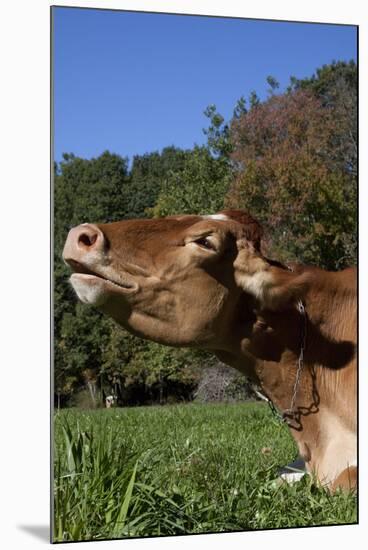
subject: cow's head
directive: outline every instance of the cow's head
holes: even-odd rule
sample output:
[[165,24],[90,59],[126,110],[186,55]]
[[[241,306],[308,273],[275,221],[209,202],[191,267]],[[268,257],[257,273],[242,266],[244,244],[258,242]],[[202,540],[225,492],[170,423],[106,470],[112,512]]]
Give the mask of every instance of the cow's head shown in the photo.
[[305,291],[307,282],[303,276],[292,273],[264,257],[260,249],[262,230],[259,224],[243,211],[225,211],[216,215],[208,216],[185,215],[149,220],[130,220],[105,224],[83,224],[70,230],[63,252],[64,259],[74,271],[70,279],[73,287],[81,301],[94,306],[112,317],[120,324],[135,334],[167,345],[199,347],[211,349],[226,349],[234,334],[241,326],[251,331],[254,320],[254,310],[265,308],[276,310],[289,308]]

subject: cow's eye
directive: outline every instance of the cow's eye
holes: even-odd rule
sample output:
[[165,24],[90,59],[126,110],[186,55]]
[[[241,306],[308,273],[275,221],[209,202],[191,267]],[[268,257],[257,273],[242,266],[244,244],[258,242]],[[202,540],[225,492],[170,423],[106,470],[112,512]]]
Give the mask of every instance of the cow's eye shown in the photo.
[[207,249],[214,250],[215,250],[215,247],[211,241],[207,238],[204,237],[196,240],[195,239],[195,243],[200,246]]

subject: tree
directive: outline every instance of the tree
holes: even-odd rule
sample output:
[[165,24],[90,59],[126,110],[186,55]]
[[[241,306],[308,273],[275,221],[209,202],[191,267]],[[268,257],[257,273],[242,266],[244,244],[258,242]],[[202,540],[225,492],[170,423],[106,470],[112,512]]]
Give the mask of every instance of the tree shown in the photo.
[[194,352],[188,349],[173,349],[137,338],[127,332],[111,322],[110,328],[111,332],[103,352],[100,374],[101,384],[108,391],[113,391],[118,397],[120,403],[129,404],[142,404],[148,402],[157,401],[162,404],[172,397],[176,400],[186,400],[190,399],[198,380],[199,367],[205,355],[203,352]]
[[241,117],[233,121],[231,132],[234,150],[233,157],[238,164],[239,172],[226,199],[226,206],[247,209],[264,225],[269,236],[268,249],[282,260],[297,260],[332,269],[340,268],[355,261],[356,212],[356,183],[352,172],[347,165],[332,159],[335,150],[339,121],[333,108],[324,106],[311,90],[297,89],[284,95],[272,96],[263,103],[257,104]]
[[228,165],[222,158],[214,158],[206,147],[200,147],[196,146],[186,160],[182,171],[170,175],[163,185],[155,206],[151,211],[154,216],[159,217],[177,214],[191,214],[214,213],[223,208],[223,200],[229,186],[230,176]]
[[289,92],[301,89],[311,91],[321,102],[323,106],[333,110],[336,121],[336,131],[330,163],[340,163],[342,168],[350,171],[355,177],[357,173],[357,95],[358,77],[356,64],[352,59],[350,62],[336,61],[329,65],[325,65],[318,69],[310,78],[298,79],[291,77],[290,81]]
[[[162,186],[155,207],[148,211],[155,217],[160,217],[177,214],[190,214],[215,213],[223,208],[223,201],[234,172],[234,167],[231,159],[232,147],[230,137],[229,126],[225,122],[224,118],[217,110],[215,105],[209,105],[203,113],[210,121],[209,127],[203,130],[207,138],[207,144],[203,146],[196,146],[187,153],[180,171],[174,171],[170,172]],[[246,110],[244,97],[239,99],[234,111],[234,117],[240,117]]]
[[[204,134],[207,135],[207,148],[215,157],[224,161],[229,161],[229,156],[232,151],[232,146],[230,140],[229,127],[224,118],[217,110],[215,104],[210,104],[203,113],[209,119],[210,123],[208,128],[203,129]],[[236,112],[242,109],[245,105],[243,102],[245,98],[241,98],[238,103],[235,109]]]
[[132,167],[130,172],[129,183],[123,190],[125,202],[124,213],[124,218],[141,218],[148,217],[150,210],[154,207],[163,185],[173,174],[180,173],[183,169],[187,158],[191,153],[172,146],[163,149],[161,153],[155,152],[142,155],[137,155],[133,157]]
[[278,88],[279,90],[280,85],[276,78],[270,75],[269,75],[266,80],[269,85],[269,94],[272,95],[275,93]]

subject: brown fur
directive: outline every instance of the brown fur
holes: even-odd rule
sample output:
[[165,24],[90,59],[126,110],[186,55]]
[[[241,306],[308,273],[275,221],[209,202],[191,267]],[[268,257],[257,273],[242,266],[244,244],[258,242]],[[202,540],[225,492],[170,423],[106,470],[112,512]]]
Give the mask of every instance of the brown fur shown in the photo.
[[356,273],[353,268],[336,273],[294,264],[292,272],[278,262],[269,260],[262,255],[260,246],[262,230],[258,223],[243,211],[224,211],[225,219],[195,216],[179,216],[155,220],[132,220],[107,224],[79,226],[70,231],[64,250],[64,258],[76,272],[71,281],[80,299],[96,306],[134,334],[168,345],[211,349],[221,360],[254,379],[279,409],[284,412],[289,408],[294,386],[304,320],[296,306],[298,300],[303,300],[307,314],[307,332],[304,366],[295,402],[295,414],[289,415],[289,425],[308,470],[316,474],[320,482],[333,490],[337,487],[352,489],[356,462]]

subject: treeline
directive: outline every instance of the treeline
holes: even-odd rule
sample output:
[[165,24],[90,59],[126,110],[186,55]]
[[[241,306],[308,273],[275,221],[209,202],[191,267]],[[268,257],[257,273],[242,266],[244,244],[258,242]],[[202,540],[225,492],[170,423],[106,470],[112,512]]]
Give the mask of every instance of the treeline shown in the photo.
[[[207,387],[202,375],[209,372],[208,366],[216,367],[216,361],[204,352],[167,348],[132,336],[95,310],[78,303],[68,283],[69,272],[60,257],[69,227],[88,221],[97,223],[123,219],[157,217],[180,213],[214,213],[225,207],[246,209],[263,224],[266,237],[264,248],[267,255],[283,261],[298,261],[336,270],[355,263],[357,228],[357,70],[355,62],[333,62],[319,69],[312,77],[301,80],[291,77],[287,91],[280,93],[276,78],[268,77],[268,98],[262,102],[254,92],[247,99],[240,97],[230,121],[226,122],[213,104],[204,111],[208,121],[206,144],[186,151],[170,145],[160,152],[134,156],[129,169],[129,159],[107,151],[97,158],[86,160],[67,153],[55,167],[54,188],[54,366],[55,398],[58,405],[100,404],[106,394],[115,394],[121,404],[137,404],[191,399],[199,388]],[[243,386],[240,378],[230,376],[233,393],[238,395]]]

